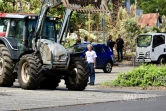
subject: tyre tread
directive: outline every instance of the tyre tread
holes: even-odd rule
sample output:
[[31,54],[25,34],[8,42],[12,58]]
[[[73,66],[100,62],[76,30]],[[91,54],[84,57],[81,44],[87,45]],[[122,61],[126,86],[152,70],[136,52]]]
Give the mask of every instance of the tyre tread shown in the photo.
[[[22,89],[32,90],[37,89],[42,79],[43,75],[40,71],[41,71],[42,65],[40,59],[36,56],[32,54],[27,54],[23,56],[22,56],[20,61],[19,64],[18,72],[19,70],[18,76],[19,82],[21,86]],[[29,77],[30,75],[29,81],[26,83],[23,82],[21,75],[21,67],[22,69],[21,65],[23,64],[22,61],[28,61],[30,69],[30,72]]]
[[13,67],[15,63],[11,58],[10,54],[8,50],[4,44],[0,44],[0,50],[3,56],[4,60],[3,66],[4,65],[5,65],[3,71],[2,75],[0,77],[0,82],[1,80],[0,85],[2,87],[11,87],[15,81],[15,79],[17,75],[16,75],[13,73],[14,67]]

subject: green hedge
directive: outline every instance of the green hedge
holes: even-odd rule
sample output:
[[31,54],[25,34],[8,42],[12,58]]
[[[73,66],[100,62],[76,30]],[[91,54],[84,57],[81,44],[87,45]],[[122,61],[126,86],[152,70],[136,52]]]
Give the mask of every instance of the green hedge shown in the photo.
[[[166,65],[161,66],[151,65],[143,65],[137,68],[135,68],[131,71],[126,73],[120,73],[116,79],[112,82],[111,83],[110,85],[114,86],[127,87],[140,87],[157,86],[166,86]],[[104,83],[108,85],[108,81],[107,83]]]

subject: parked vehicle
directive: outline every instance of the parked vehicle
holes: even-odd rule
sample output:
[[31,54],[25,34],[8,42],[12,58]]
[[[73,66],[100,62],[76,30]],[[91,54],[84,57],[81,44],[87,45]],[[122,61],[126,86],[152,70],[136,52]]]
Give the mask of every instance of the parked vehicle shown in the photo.
[[136,53],[136,62],[141,62],[150,63],[154,62],[153,63],[165,64],[166,62],[166,33],[145,33],[147,34],[142,34],[138,36],[137,40]]
[[[102,70],[106,73],[110,73],[112,70],[113,64],[114,62],[113,53],[109,47],[104,44],[94,43],[93,45],[92,43],[93,49],[96,53],[97,55],[96,69],[104,69]],[[80,53],[80,57],[85,58],[85,54],[88,49],[87,48],[87,44],[82,43],[80,44],[74,45],[72,48],[73,51],[79,53]]]

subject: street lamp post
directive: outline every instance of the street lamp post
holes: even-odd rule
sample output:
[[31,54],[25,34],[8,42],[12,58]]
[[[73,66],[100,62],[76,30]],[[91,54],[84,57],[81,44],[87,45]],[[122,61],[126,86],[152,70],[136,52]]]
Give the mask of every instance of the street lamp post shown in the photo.
[[102,20],[101,23],[102,21],[102,26],[103,38],[103,43],[105,43],[105,13],[103,17],[102,16]]
[[[158,18],[159,16],[158,7],[156,7],[156,11]],[[158,23],[157,21],[157,27],[161,26],[160,25],[159,21]]]

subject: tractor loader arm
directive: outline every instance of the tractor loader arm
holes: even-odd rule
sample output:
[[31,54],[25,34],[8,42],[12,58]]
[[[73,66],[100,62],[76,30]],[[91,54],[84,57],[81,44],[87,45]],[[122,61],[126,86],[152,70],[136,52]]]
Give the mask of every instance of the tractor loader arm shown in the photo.
[[109,0],[44,0],[41,8],[38,20],[36,27],[35,35],[36,39],[41,36],[44,23],[45,18],[48,10],[49,8],[58,7],[60,5],[64,5],[62,6],[66,7],[66,11],[64,15],[60,31],[59,30],[58,42],[61,43],[64,32],[67,31],[68,26],[72,12],[74,11],[86,13],[88,12],[93,13],[109,13],[108,6],[108,4]]

